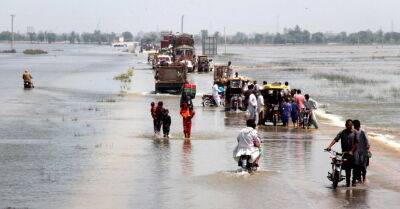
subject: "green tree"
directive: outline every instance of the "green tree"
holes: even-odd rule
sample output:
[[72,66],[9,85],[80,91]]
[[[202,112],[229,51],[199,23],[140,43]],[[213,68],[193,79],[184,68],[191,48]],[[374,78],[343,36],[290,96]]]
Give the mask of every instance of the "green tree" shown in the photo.
[[37,36],[37,40],[41,42],[43,42],[45,40],[45,36],[44,32],[40,31],[39,31]]
[[133,41],[133,36],[131,32],[127,31],[126,31],[122,33],[122,35],[124,39],[124,41]]
[[318,32],[313,34],[312,33],[311,41],[312,43],[321,44],[325,42],[325,38],[323,33],[322,32]]
[[75,32],[73,31],[69,34],[68,39],[70,43],[70,44],[74,44],[77,38],[77,36]]
[[49,44],[54,43],[56,41],[57,37],[58,36],[54,33],[50,32],[48,33],[46,33],[46,39]]

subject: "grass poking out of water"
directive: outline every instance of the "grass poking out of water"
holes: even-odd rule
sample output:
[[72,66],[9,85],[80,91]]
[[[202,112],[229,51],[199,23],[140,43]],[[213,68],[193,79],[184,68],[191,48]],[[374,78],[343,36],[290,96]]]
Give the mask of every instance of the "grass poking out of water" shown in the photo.
[[392,87],[389,89],[389,93],[390,93],[392,97],[397,98],[399,98],[400,96],[400,88]]
[[24,54],[29,55],[37,55],[42,54],[46,54],[49,52],[39,49],[27,49],[23,51]]
[[282,69],[282,71],[295,72],[302,72],[306,71],[306,68],[300,68],[292,67],[290,68],[286,68]]
[[115,80],[121,81],[121,87],[120,85],[121,91],[120,89],[120,94],[125,94],[127,90],[131,89],[130,88],[129,84],[131,83],[131,78],[134,74],[134,69],[130,67],[127,71],[126,73],[122,73],[114,77],[114,81]]
[[127,82],[127,83],[131,82],[131,78],[134,74],[134,72],[133,68],[129,68],[126,73],[122,73],[114,77],[114,80],[118,80],[122,82]]
[[14,49],[10,49],[8,50],[4,50],[0,51],[0,53],[16,53],[16,50]]
[[116,102],[116,100],[112,98],[104,98],[97,101],[98,102],[112,103]]
[[339,82],[345,84],[364,84],[362,85],[371,84],[376,84],[381,83],[384,81],[380,81],[371,79],[366,79],[354,76],[347,75],[343,74],[323,73],[317,73],[313,75],[312,78],[317,79],[325,79],[332,82]]

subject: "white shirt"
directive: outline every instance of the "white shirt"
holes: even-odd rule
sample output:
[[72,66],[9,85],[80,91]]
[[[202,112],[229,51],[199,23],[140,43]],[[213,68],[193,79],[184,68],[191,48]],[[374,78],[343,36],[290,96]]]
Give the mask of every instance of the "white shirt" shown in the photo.
[[250,149],[255,148],[254,144],[256,143],[254,142],[261,143],[260,138],[259,138],[256,130],[250,127],[246,127],[241,130],[237,138],[238,144],[237,148],[240,149]]
[[219,88],[217,84],[214,84],[212,88],[212,94],[214,97],[219,96]]
[[257,106],[259,110],[260,110],[263,105],[264,107],[264,99],[262,95],[260,94],[257,99]]
[[310,98],[309,98],[308,102],[307,99],[304,104],[306,109],[309,110],[314,110],[318,108],[318,104],[314,99]]
[[215,62],[211,61],[209,63],[209,68],[210,70],[214,69],[214,63]]
[[249,106],[252,106],[253,108],[257,107],[257,100],[256,96],[252,93],[251,95],[250,93],[249,100]]

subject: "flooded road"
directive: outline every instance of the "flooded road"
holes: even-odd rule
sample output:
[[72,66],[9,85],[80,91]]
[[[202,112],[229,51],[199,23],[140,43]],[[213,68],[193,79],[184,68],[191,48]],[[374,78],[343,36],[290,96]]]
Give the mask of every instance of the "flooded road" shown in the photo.
[[[179,113],[179,97],[168,95],[155,95],[151,93],[154,89],[153,73],[144,61],[144,56],[121,53],[105,46],[40,45],[51,53],[43,56],[0,55],[0,74],[4,81],[0,86],[0,207],[33,208],[286,208],[397,208],[400,203],[400,168],[398,151],[389,148],[378,140],[372,140],[374,154],[368,174],[369,183],[349,189],[342,186],[336,190],[332,189],[326,177],[330,167],[329,155],[322,150],[341,128],[334,125],[344,118],[358,116],[357,112],[346,110],[347,105],[368,112],[374,112],[375,108],[369,108],[367,101],[359,106],[346,98],[336,103],[334,98],[341,84],[332,85],[313,76],[322,64],[303,60],[304,52],[314,51],[310,58],[330,51],[336,53],[337,48],[268,47],[264,48],[229,47],[230,52],[238,52],[228,57],[218,57],[219,61],[232,60],[241,73],[247,74],[259,80],[289,80],[293,88],[300,86],[327,106],[323,113],[335,111],[337,117],[320,117],[322,127],[318,130],[286,129],[279,127],[258,128],[263,140],[263,153],[260,172],[253,175],[235,173],[237,168],[231,156],[238,132],[245,122],[245,113],[227,113],[220,109],[201,107],[200,97],[196,97],[192,141],[184,141]],[[149,106],[150,102],[161,100],[170,111],[172,119],[171,139],[167,140],[154,138]],[[126,71],[130,66],[136,70],[127,94],[120,94],[120,83],[112,79],[116,75]],[[212,74],[193,74],[192,79],[196,82],[201,93],[207,93],[211,90]],[[26,91],[22,89],[21,73],[25,67],[31,68],[37,88]],[[289,57],[294,57],[290,64],[281,63]],[[395,128],[389,130],[394,137],[398,133]],[[374,127],[374,123],[362,118],[369,126]],[[327,91],[315,91],[314,85]],[[358,51],[354,46],[344,50]],[[287,70],[291,68],[305,68],[305,70]],[[382,108],[383,113],[388,106],[383,103]],[[386,121],[376,119],[378,124]]]

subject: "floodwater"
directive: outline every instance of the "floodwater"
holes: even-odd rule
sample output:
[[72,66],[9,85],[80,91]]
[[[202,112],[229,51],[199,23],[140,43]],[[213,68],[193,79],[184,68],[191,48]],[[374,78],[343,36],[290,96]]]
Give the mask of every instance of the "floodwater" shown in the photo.
[[[17,45],[19,52],[26,48],[41,48],[49,51],[48,55],[33,56],[0,54],[0,165],[0,208],[12,207],[19,208],[397,208],[400,203],[400,175],[399,154],[397,148],[399,101],[396,93],[400,57],[396,46],[273,46],[254,47],[234,46],[229,47],[229,57],[216,57],[220,63],[231,59],[239,72],[262,81],[288,80],[293,88],[300,88],[322,103],[324,108],[319,112],[320,130],[308,130],[276,127],[258,128],[263,141],[263,154],[260,171],[253,175],[238,173],[232,154],[238,132],[245,122],[246,114],[225,112],[221,109],[201,107],[200,97],[196,98],[192,140],[184,141],[178,107],[179,98],[171,95],[153,94],[154,84],[152,71],[145,62],[146,56],[121,53],[107,46],[69,45]],[[334,191],[326,177],[330,166],[329,155],[322,151],[339,130],[345,118],[359,118],[369,132],[375,133],[371,140],[373,152],[367,183],[350,189],[341,186]],[[171,139],[167,140],[154,137],[149,107],[150,102],[163,100],[172,115]],[[127,93],[121,93],[121,83],[112,79],[115,75],[125,72],[130,67],[135,67],[135,73]],[[212,74],[192,74],[191,79],[196,82],[200,93],[207,93],[211,90]],[[22,90],[21,72],[28,66],[33,73],[36,88],[32,90]],[[363,79],[357,80],[334,76],[338,74],[356,75]]]

